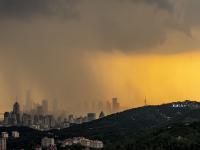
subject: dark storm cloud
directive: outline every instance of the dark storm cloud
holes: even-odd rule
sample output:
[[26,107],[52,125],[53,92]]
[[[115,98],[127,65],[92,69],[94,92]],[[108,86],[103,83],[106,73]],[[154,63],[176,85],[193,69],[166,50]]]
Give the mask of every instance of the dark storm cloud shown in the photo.
[[184,23],[185,24],[189,26],[195,26],[200,24],[200,16],[199,18],[200,10],[200,1],[198,0],[183,0],[183,1],[179,7],[180,9],[180,16],[182,20]]
[[173,11],[174,7],[173,3],[169,0],[131,0],[134,2],[143,2],[151,4],[154,4],[160,8],[167,9],[165,10]]
[[[3,22],[2,16],[6,19],[13,19],[20,22],[22,17],[25,20],[33,20],[33,23],[37,24],[39,19],[44,20],[43,25],[52,24],[56,27],[47,27],[53,32],[59,33],[57,36],[62,44],[65,43],[71,49],[77,49],[100,50],[109,51],[116,49],[123,51],[134,52],[147,51],[147,49],[162,45],[167,40],[167,35],[171,30],[175,30],[179,32],[183,32],[185,34],[190,35],[190,30],[192,25],[199,22],[195,14],[198,13],[199,2],[194,0],[189,1],[185,0],[128,0],[0,0],[0,17]],[[40,40],[49,40],[49,35],[47,36]],[[45,30],[42,26],[38,26],[38,30]],[[44,33],[48,35],[48,31]],[[49,18],[53,16],[53,19]]]
[[[54,15],[69,16],[73,16],[78,13],[74,8],[74,4],[80,3],[82,1],[78,0],[0,0],[0,15],[6,17],[30,17],[44,15]],[[116,0],[107,0],[108,3],[112,1],[112,2],[119,1],[123,3],[123,2],[132,1],[133,3],[137,2],[138,3],[143,3],[152,4],[164,9],[170,10],[170,12],[173,8],[173,5],[168,1],[170,0],[122,0],[124,1]],[[100,2],[100,0],[93,0],[93,2],[88,0],[83,0],[83,2],[85,1],[93,3],[96,2]],[[102,0],[102,2],[105,1],[106,0]]]
[[72,16],[74,15],[73,10],[73,4],[76,3],[75,1],[71,0],[0,0],[0,15],[4,17],[33,17],[40,16],[57,15],[66,16],[64,17]]
[[[44,20],[43,25],[52,24],[56,26],[54,28],[48,27],[53,32],[59,33],[58,37],[63,45],[64,42],[71,49],[82,49],[111,51],[113,49],[118,49],[122,51],[134,51],[138,52],[142,49],[146,51],[146,48],[150,48],[161,45],[166,39],[166,33],[170,30],[177,30],[182,32],[189,31],[188,26],[184,23],[179,23],[179,19],[176,16],[175,4],[173,0],[0,0],[0,16],[2,21],[2,16],[6,19],[13,19],[20,22],[21,18],[31,20],[37,24],[39,19]],[[50,40],[48,35],[40,40]],[[46,30],[41,25],[37,30]],[[48,31],[44,34],[49,35]]]
[[[0,0],[0,17],[4,17],[6,19],[14,19],[20,21],[22,18],[32,20],[41,18],[50,23],[57,24],[55,28],[51,31],[64,32],[59,35],[64,35],[65,41],[69,48],[77,49],[81,48],[86,49],[99,49],[109,51],[113,49],[119,49],[123,51],[126,51],[145,48],[160,44],[165,40],[165,32],[166,28],[165,21],[165,16],[161,16],[158,12],[163,10],[167,13],[171,12],[173,8],[173,4],[168,0],[97,0],[28,0]],[[76,18],[76,22],[71,23],[69,18]],[[55,21],[49,21],[51,16],[54,16]],[[43,30],[42,27],[37,30]],[[70,41],[77,41],[75,43]],[[62,38],[61,41],[65,42]],[[159,9],[156,11],[153,9]],[[62,25],[64,20],[64,26]],[[61,28],[59,24],[63,26]],[[49,39],[48,36],[45,38]]]

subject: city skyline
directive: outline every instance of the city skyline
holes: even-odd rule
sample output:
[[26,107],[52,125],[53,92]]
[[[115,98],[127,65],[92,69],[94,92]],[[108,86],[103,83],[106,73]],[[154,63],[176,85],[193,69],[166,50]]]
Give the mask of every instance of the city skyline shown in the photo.
[[[45,99],[40,100],[39,102],[34,100],[31,96],[32,95],[31,90],[27,90],[25,98],[23,102],[16,96],[16,98],[14,99],[12,104],[8,110],[4,111],[1,110],[1,115],[0,119],[1,119],[5,118],[3,116],[4,112],[8,112],[15,107],[12,105],[16,103],[20,105],[20,112],[27,113],[33,113],[39,112],[39,114],[47,115],[51,114],[52,115],[58,116],[74,114],[76,116],[82,116],[83,114],[90,113],[106,113],[107,115],[121,111],[122,111],[128,108],[126,108],[121,106],[120,103],[119,99],[115,97],[110,100],[106,101],[93,101],[87,102],[89,101],[84,101],[84,103],[80,103],[79,105],[79,109],[81,109],[81,111],[72,111],[68,109],[60,109],[60,105],[58,100],[56,99],[51,100]],[[69,107],[71,106],[67,106],[65,107]]]
[[[79,115],[89,112],[93,112],[98,113],[102,111],[104,111],[108,114],[113,113],[117,111],[127,109],[126,107],[121,106],[118,102],[118,98],[113,98],[110,100],[97,101],[93,100],[89,101],[84,101],[80,102],[79,107],[79,111],[67,109],[71,107],[69,104],[64,105],[66,106],[64,107],[66,108],[60,109],[61,104],[62,105],[56,98],[51,99],[47,99],[43,98],[39,100],[36,100],[32,97],[34,97],[34,93],[32,93],[32,90],[28,89],[30,90],[26,90],[25,94],[24,99],[20,99],[17,95],[13,100],[10,106],[5,110],[0,112],[1,116],[0,119],[4,118],[3,117],[3,112],[8,111],[13,107],[13,103],[18,102],[21,106],[21,110],[24,112],[29,112],[34,109],[35,109],[39,106],[41,106],[45,107],[45,108],[44,112],[48,112],[55,115],[57,114],[68,113],[68,114],[72,113],[78,116]],[[113,104],[113,99],[115,99],[117,103],[114,107],[118,107],[116,108],[112,108]]]
[[97,105],[92,107],[98,107],[98,110],[94,110],[97,108],[95,108],[92,110],[87,110],[86,109],[84,113],[78,114],[73,112],[69,112],[63,111],[58,108],[53,107],[52,111],[49,108],[49,104],[48,100],[44,99],[42,100],[40,104],[33,104],[33,105],[30,103],[35,103],[30,100],[31,98],[31,91],[29,90],[28,89],[26,97],[28,100],[26,99],[26,101],[24,109],[21,108],[21,104],[18,101],[17,97],[16,96],[16,100],[13,105],[12,110],[4,112],[3,115],[3,119],[0,123],[1,126],[8,127],[16,126],[20,127],[24,127],[24,126],[37,130],[42,130],[40,131],[55,129],[59,129],[68,128],[74,125],[79,125],[83,123],[87,123],[96,120],[105,118],[107,116],[119,113],[122,111],[120,104],[117,98],[116,97],[111,100],[110,104],[105,106],[101,103]]

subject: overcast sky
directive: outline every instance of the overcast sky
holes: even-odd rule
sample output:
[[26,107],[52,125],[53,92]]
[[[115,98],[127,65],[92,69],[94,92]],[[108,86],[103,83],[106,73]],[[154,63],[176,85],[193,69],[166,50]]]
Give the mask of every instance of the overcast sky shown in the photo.
[[[123,106],[135,106],[142,105],[144,94],[151,98],[164,99],[174,98],[175,92],[182,96],[187,90],[179,87],[184,81],[191,78],[187,76],[180,81],[170,80],[172,90],[169,90],[169,85],[164,84],[162,88],[163,93],[167,92],[171,96],[163,95],[155,96],[158,92],[147,93],[148,88],[153,89],[153,80],[158,79],[159,83],[169,77],[169,75],[163,75],[152,78],[159,71],[160,73],[168,61],[176,63],[178,67],[182,66],[182,62],[186,59],[191,63],[190,55],[183,55],[186,53],[198,53],[200,46],[200,32],[199,28],[200,22],[200,0],[0,0],[0,96],[2,109],[6,109],[10,107],[17,95],[22,103],[24,101],[26,89],[31,89],[33,93],[33,97],[34,101],[39,101],[43,98],[53,99],[57,98],[64,108],[76,111],[77,103],[83,103],[86,101],[104,101],[109,100],[114,96],[119,97]],[[162,64],[156,68],[153,72],[148,71],[149,67],[155,66],[155,64]],[[165,102],[164,100],[156,100],[151,103],[158,103]],[[195,93],[190,93],[188,97],[193,96],[200,96]],[[149,87],[144,91],[143,86]],[[148,79],[146,83],[141,82]],[[190,63],[187,68],[191,68]],[[173,68],[174,72],[178,68]],[[177,55],[177,59],[173,58]],[[141,77],[145,72],[145,76]],[[169,63],[167,68],[170,68]]]

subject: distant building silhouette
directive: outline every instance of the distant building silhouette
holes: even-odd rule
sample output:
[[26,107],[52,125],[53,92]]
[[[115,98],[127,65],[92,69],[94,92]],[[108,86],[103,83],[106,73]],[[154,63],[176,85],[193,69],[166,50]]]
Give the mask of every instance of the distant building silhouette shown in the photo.
[[15,102],[13,106],[12,119],[13,126],[14,125],[19,125],[21,121],[20,114],[20,106],[18,102]]
[[58,113],[58,102],[56,98],[55,99],[54,98],[52,102],[53,108],[52,106],[53,112],[53,113],[56,117]]
[[88,113],[87,115],[87,119],[88,121],[92,121],[96,119],[96,114],[94,113]]
[[15,114],[19,114],[20,112],[20,106],[18,102],[15,102],[13,106],[13,113]]
[[16,101],[13,106],[13,110],[10,112],[5,112],[4,115],[4,122],[3,120],[4,125],[20,125],[21,123],[21,115],[20,106],[18,102]]
[[111,114],[112,110],[111,104],[108,100],[106,103],[106,110],[107,114]]
[[26,93],[26,97],[25,110],[26,111],[30,112],[32,109],[32,105],[31,94],[31,90],[27,90]]
[[120,104],[118,103],[118,99],[117,98],[113,98],[112,101],[112,112],[114,113],[118,112],[120,108]]
[[97,107],[97,111],[99,111],[103,110],[103,105],[102,101],[99,101]]
[[9,112],[5,112],[4,115],[4,124],[7,125],[10,123],[10,113]]
[[43,113],[46,114],[48,113],[48,101],[47,100],[43,100],[42,103],[42,105]]

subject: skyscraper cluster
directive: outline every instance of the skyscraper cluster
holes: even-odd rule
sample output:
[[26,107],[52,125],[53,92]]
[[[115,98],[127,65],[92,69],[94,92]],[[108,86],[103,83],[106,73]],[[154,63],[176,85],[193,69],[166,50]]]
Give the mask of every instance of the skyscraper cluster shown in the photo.
[[[4,120],[3,122],[4,126],[26,126],[41,130],[46,130],[56,128],[64,128],[68,127],[72,124],[80,124],[85,122],[89,122],[98,119],[96,116],[96,113],[87,113],[87,115],[86,116],[74,117],[74,115],[73,114],[66,116],[59,116],[57,117],[49,113],[48,112],[48,102],[47,100],[43,100],[41,104],[42,105],[39,105],[34,109],[29,112],[23,112],[20,110],[20,106],[18,102],[15,102],[13,106],[13,110],[10,112],[5,112],[4,115]],[[106,115],[102,112],[101,111],[99,118],[101,118],[105,116]]]
[[4,115],[4,125],[9,126],[20,126],[20,125],[32,127],[39,129],[46,129],[53,128],[56,126],[56,122],[54,116],[49,114],[48,113],[48,102],[47,100],[43,100],[41,104],[42,105],[37,105],[36,107],[29,111],[23,112],[20,110],[20,106],[18,102],[16,101],[13,106],[13,110],[10,112],[5,112]]
[[[19,126],[23,125],[24,126],[28,126],[36,129],[40,129],[63,128],[68,127],[72,124],[80,124],[85,122],[89,122],[97,119],[102,118],[106,115],[105,114],[103,110],[103,103],[98,103],[97,101],[96,106],[102,109],[101,110],[98,116],[96,113],[92,111],[91,111],[85,115],[81,115],[75,118],[73,114],[67,115],[68,114],[64,113],[61,115],[56,115],[57,105],[53,106],[53,111],[49,111],[49,109],[48,100],[44,99],[40,104],[36,104],[32,105],[33,104],[31,100],[31,95],[30,91],[27,91],[26,98],[26,102],[24,111],[21,111],[20,106],[20,105],[17,101],[13,104],[13,108],[11,112],[5,112],[4,115],[4,119],[3,124],[6,126]],[[105,103],[105,110],[106,114],[116,113],[116,112],[120,111],[120,105],[117,98],[112,98],[112,103],[108,102]],[[96,103],[91,103],[94,104]]]

